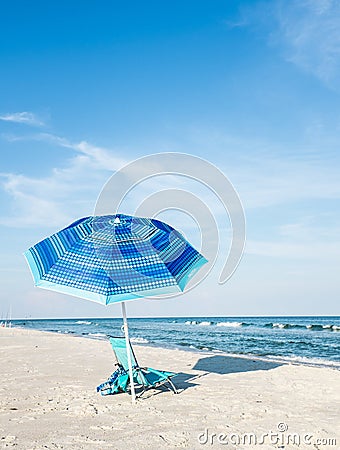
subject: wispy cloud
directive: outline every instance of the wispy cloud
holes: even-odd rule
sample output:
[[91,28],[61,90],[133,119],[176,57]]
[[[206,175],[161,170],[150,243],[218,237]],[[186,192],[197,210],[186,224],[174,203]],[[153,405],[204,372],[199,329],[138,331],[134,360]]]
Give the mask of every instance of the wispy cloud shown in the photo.
[[306,260],[310,262],[315,262],[319,265],[328,262],[335,261],[339,264],[339,248],[340,242],[335,242],[331,243],[327,242],[315,242],[311,245],[304,242],[292,242],[288,241],[284,242],[269,240],[264,241],[248,240],[246,246],[245,253],[251,255],[263,256],[266,257],[290,259],[295,260]]
[[248,23],[244,16],[243,18],[242,18],[238,20],[225,20],[224,23],[227,27],[231,29],[238,28],[242,28],[248,25]]
[[0,225],[19,227],[46,226],[62,226],[80,216],[92,213],[94,208],[96,199],[100,190],[110,174],[126,162],[123,158],[116,156],[115,152],[91,144],[85,141],[73,143],[64,138],[48,134],[38,134],[30,137],[30,139],[43,140],[54,145],[66,147],[75,151],[62,167],[54,167],[47,176],[45,172],[41,177],[30,177],[25,175],[12,173],[0,173],[0,184],[11,200],[11,211],[0,216]]
[[325,214],[319,213],[319,215],[315,217],[311,216],[306,217],[294,223],[289,223],[280,225],[279,230],[279,236],[283,238],[291,241],[310,244],[309,245],[313,248],[316,242],[330,242],[335,248],[335,243],[338,242],[340,234],[340,222],[337,213],[331,214],[329,213]]
[[247,9],[242,8],[240,21],[245,22],[261,33],[265,33],[268,41],[272,45],[278,47],[286,60],[294,64],[302,70],[312,74],[328,85],[334,88],[339,88],[340,68],[340,2],[336,0],[275,0],[273,1],[261,1]]
[[207,148],[212,147],[226,157],[219,163],[219,168],[225,173],[236,188],[246,209],[262,208],[286,204],[296,204],[302,201],[329,200],[340,199],[339,158],[338,151],[332,150],[340,145],[339,139],[325,146],[327,136],[315,145],[315,140],[308,143],[285,145],[268,140],[235,136],[221,133],[217,133],[213,130],[200,130],[194,129],[191,138],[196,146],[200,145]]
[[[51,226],[59,226],[70,221],[72,216],[66,212],[62,202],[42,194],[36,195],[28,190],[25,186],[29,185],[32,180],[27,179],[23,179],[13,174],[8,174],[5,178],[3,185],[4,188],[11,198],[12,207],[13,213],[0,217],[0,224],[5,226],[22,228],[20,227]],[[44,189],[50,184],[47,182],[41,182],[40,186]]]
[[75,142],[63,137],[50,133],[35,133],[31,134],[20,135],[8,134],[2,134],[2,137],[9,142],[32,141],[44,142],[54,146],[68,148],[76,151],[80,154],[87,156],[98,169],[111,170],[115,170],[127,163],[127,159],[117,156],[118,152],[94,145],[84,140],[83,141]]
[[45,125],[44,121],[43,121],[35,114],[31,112],[23,111],[25,112],[20,112],[8,113],[0,115],[0,120],[4,121],[9,122],[24,124],[32,126],[41,127]]
[[234,178],[241,197],[244,201],[246,207],[251,208],[268,207],[283,204],[297,204],[302,201],[319,201],[340,199],[340,182],[337,173],[338,171],[337,166],[333,167],[324,164],[311,161],[301,162],[286,159],[286,161],[270,160],[269,161],[253,160],[253,167],[249,164],[246,170],[235,170]]
[[[304,264],[313,265],[320,268],[331,267],[337,267],[340,262],[340,255],[339,251],[340,245],[340,219],[337,212],[323,211],[321,211],[319,207],[317,216],[314,209],[310,214],[300,216],[301,212],[297,212],[298,220],[276,225],[272,222],[265,239],[261,239],[252,232],[252,238],[248,240],[246,247],[245,253],[264,257],[275,258],[288,261],[304,261]],[[286,216],[288,220],[295,216],[291,213]]]
[[340,71],[340,4],[338,0],[305,0],[301,2],[291,1],[280,2],[276,15],[279,25],[279,32],[282,44],[285,46],[285,54],[287,59],[303,69],[312,73],[325,82],[337,81]]
[[107,170],[116,170],[120,167],[127,163],[127,159],[117,156],[116,152],[102,147],[96,146],[84,140],[79,142],[73,142],[68,139],[55,135],[48,133],[41,133],[37,135],[36,134],[35,139],[47,142],[75,150],[80,153],[87,156],[94,164],[95,162],[97,168]]

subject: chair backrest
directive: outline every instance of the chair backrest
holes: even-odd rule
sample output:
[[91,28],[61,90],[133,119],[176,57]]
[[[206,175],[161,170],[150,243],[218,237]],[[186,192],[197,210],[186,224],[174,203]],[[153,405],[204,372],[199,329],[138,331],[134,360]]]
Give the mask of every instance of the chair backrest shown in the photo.
[[[117,361],[124,369],[124,370],[128,371],[128,357],[126,347],[126,341],[124,337],[111,337],[110,339],[110,343],[115,354]],[[129,347],[131,358],[132,367],[137,367],[138,365],[137,361],[130,343]]]
[[[117,361],[123,368],[128,373],[128,360],[126,348],[126,341],[124,337],[110,337],[110,343],[115,354]],[[147,380],[140,369],[135,372],[134,378],[135,382],[137,381],[140,385],[148,386],[149,384]],[[133,349],[129,341],[129,347],[131,358],[132,368],[139,368]]]

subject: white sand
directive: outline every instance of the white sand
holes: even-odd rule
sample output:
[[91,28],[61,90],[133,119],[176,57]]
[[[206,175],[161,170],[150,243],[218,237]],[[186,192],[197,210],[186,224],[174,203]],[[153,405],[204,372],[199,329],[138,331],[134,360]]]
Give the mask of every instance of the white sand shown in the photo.
[[[281,365],[244,358],[135,346],[135,350],[140,365],[175,371],[181,374],[174,381],[182,391],[178,396],[163,390],[149,391],[132,407],[130,397],[126,394],[103,397],[96,393],[96,385],[104,381],[112,371],[114,361],[110,343],[65,335],[15,329],[0,329],[0,448],[13,447],[26,450],[33,449],[135,449],[190,448],[266,449],[281,448],[333,449],[340,448],[340,372],[333,369],[308,367],[299,365]],[[301,441],[300,446],[285,443],[289,433],[299,433]],[[243,433],[254,433],[258,442],[250,445]],[[337,444],[324,445],[316,439],[337,439]],[[209,442],[204,445],[206,434],[201,436],[201,444],[197,438],[208,429]],[[283,428],[288,427],[286,432],[278,432],[278,426]],[[279,435],[263,436],[271,431]]]

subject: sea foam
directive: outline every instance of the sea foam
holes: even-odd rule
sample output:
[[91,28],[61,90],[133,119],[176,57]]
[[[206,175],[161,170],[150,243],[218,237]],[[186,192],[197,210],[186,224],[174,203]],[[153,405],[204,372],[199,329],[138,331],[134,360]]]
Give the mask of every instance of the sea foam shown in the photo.
[[237,327],[242,326],[243,323],[241,322],[220,322],[216,324],[216,326],[223,327]]

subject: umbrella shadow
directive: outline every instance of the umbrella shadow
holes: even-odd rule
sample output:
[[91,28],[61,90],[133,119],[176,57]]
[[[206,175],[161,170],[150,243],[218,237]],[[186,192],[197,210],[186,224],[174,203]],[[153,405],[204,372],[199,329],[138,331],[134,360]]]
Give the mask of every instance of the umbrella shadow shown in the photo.
[[285,363],[274,362],[256,359],[237,357],[218,355],[213,355],[215,356],[206,357],[199,359],[193,367],[192,369],[195,370],[203,371],[207,373],[214,373],[223,375],[226,374],[247,372],[265,370],[271,370],[280,366]]
[[[179,394],[186,390],[199,385],[199,382],[194,382],[206,376],[210,373],[214,373],[223,375],[227,374],[266,370],[272,370],[286,363],[282,363],[255,359],[218,355],[208,357],[200,358],[192,368],[192,370],[202,371],[202,373],[191,374],[180,372],[175,375],[172,379]],[[158,395],[169,389],[166,384],[162,384],[143,393],[141,399],[146,399],[152,396]]]

